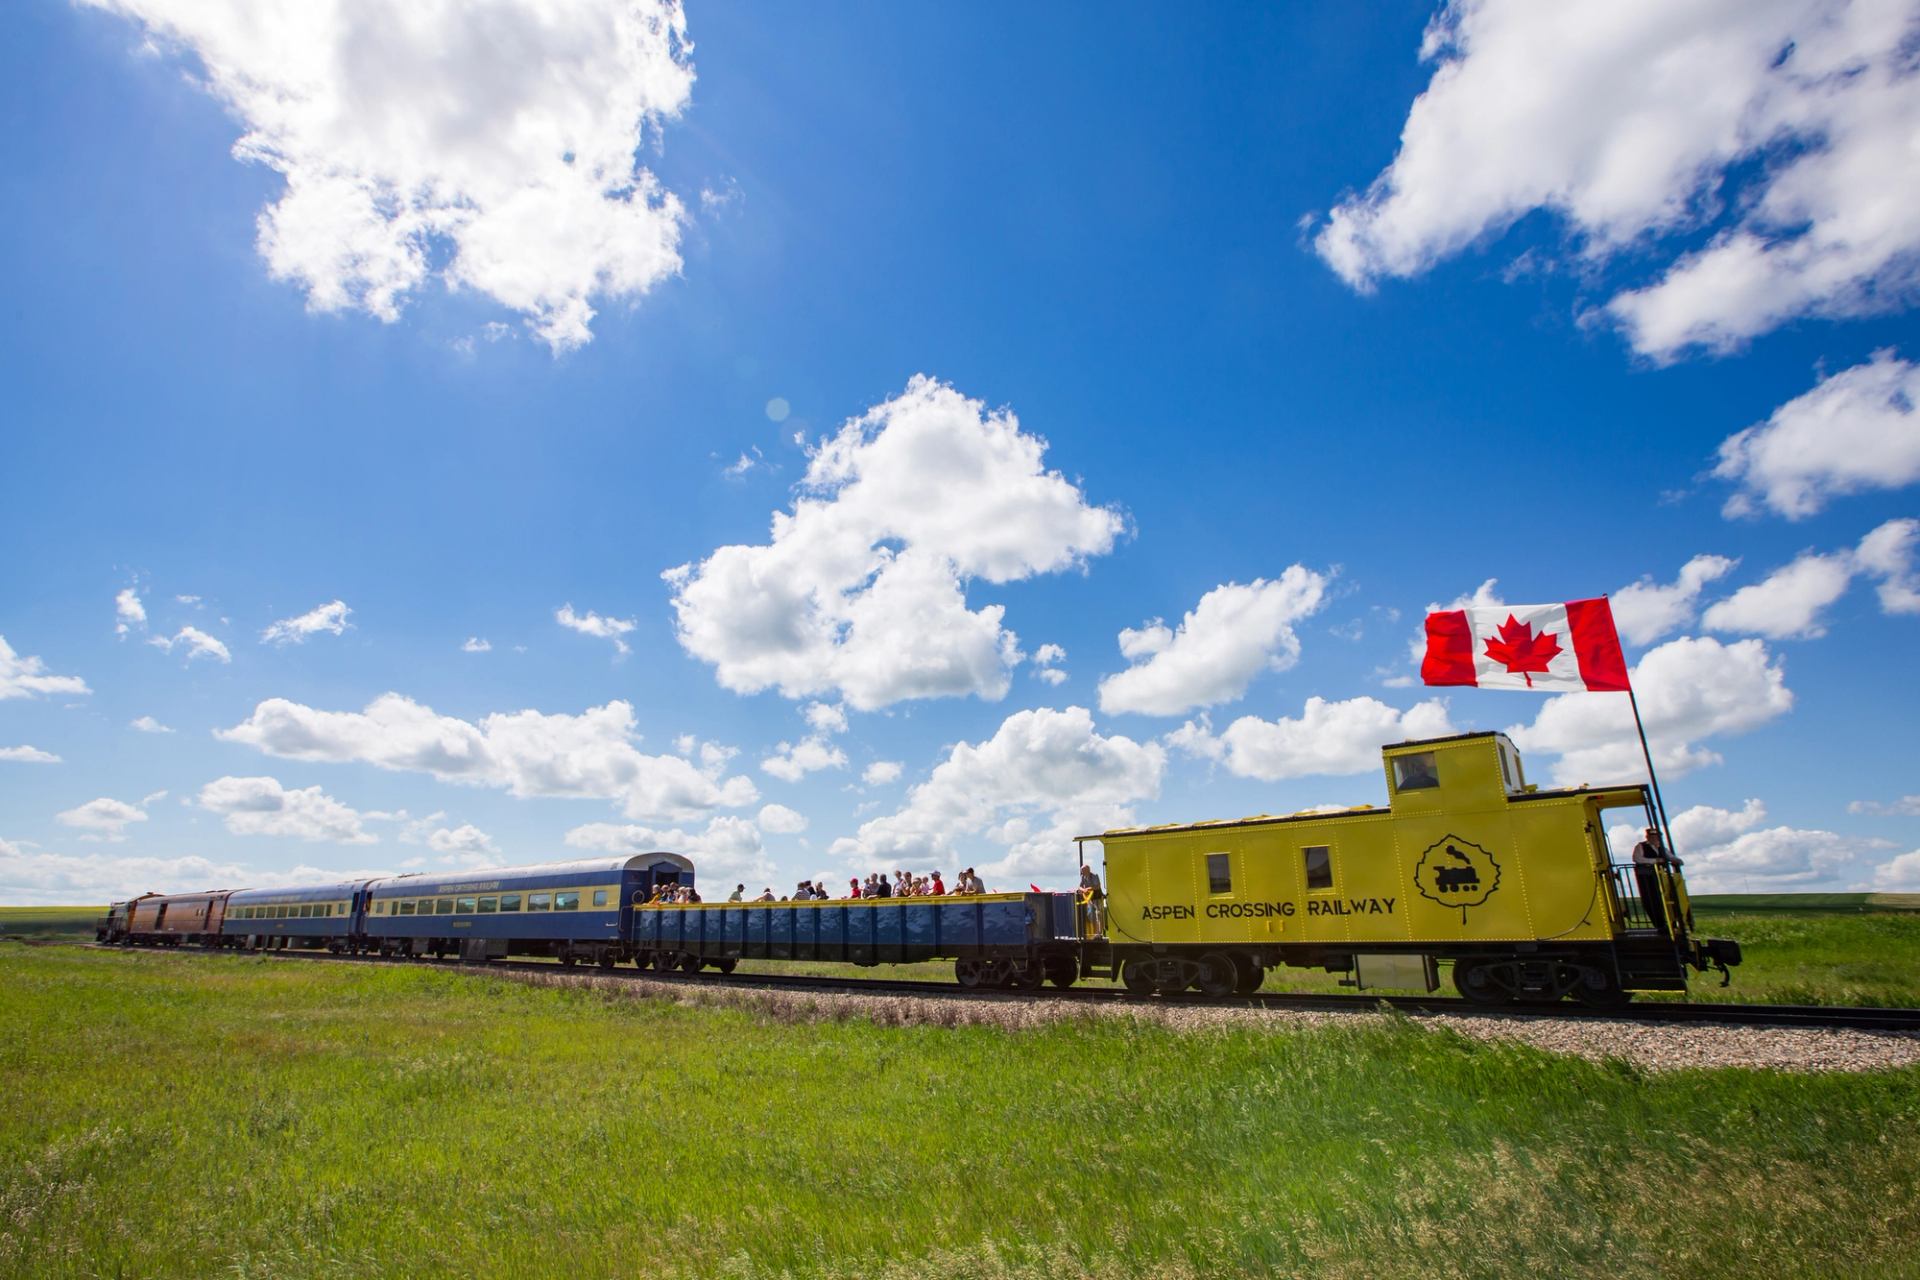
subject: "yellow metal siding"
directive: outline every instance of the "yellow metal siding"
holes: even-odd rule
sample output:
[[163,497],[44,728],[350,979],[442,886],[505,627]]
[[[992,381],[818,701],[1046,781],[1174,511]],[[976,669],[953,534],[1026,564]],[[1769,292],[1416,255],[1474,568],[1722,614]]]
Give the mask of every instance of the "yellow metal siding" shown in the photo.
[[[1417,750],[1433,752],[1440,786],[1393,796],[1390,810],[1347,811],[1318,819],[1304,818],[1109,832],[1104,840],[1112,941],[1161,945],[1400,944],[1608,939],[1612,933],[1602,882],[1605,864],[1590,828],[1598,802],[1625,803],[1633,791],[1519,798],[1509,795],[1501,776],[1496,741],[1491,737],[1389,750],[1385,775],[1392,794],[1392,757]],[[1331,849],[1331,889],[1307,890],[1304,849],[1324,845]],[[1206,854],[1229,853],[1234,881],[1229,895],[1208,894]]]

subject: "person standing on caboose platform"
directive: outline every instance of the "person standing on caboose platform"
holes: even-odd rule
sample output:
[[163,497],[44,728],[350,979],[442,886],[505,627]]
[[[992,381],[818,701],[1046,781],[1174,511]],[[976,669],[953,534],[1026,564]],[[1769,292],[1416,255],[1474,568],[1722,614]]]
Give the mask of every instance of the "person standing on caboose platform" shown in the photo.
[[1639,895],[1653,927],[1663,935],[1671,936],[1666,907],[1657,870],[1662,865],[1675,869],[1682,864],[1664,848],[1657,828],[1649,827],[1644,830],[1644,839],[1633,848],[1632,861]]

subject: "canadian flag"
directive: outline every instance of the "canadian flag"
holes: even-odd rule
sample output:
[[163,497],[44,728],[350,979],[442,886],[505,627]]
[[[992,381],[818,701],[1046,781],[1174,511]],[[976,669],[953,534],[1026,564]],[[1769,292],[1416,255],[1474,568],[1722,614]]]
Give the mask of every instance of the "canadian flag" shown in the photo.
[[1599,598],[1554,604],[1465,609],[1430,613],[1426,619],[1427,647],[1421,675],[1427,685],[1567,691],[1629,691],[1629,675],[1607,598]]

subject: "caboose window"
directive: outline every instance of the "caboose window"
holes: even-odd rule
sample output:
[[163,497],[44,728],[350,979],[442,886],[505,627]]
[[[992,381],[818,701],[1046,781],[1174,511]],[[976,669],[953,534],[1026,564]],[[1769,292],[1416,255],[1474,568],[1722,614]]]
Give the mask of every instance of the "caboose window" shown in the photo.
[[1421,752],[1396,757],[1393,762],[1396,792],[1401,792],[1437,788],[1439,784],[1434,752]]
[[502,913],[519,912],[521,908],[521,896],[517,894],[502,895],[499,902],[499,908]]
[[1329,846],[1311,846],[1302,849],[1306,886],[1309,891],[1333,889],[1334,880],[1331,859],[1331,850]]
[[1228,894],[1232,892],[1230,855],[1226,853],[1211,853],[1206,855],[1209,889],[1209,893],[1213,895]]
[[554,910],[559,911],[567,911],[579,909],[579,893],[555,893],[554,898]]

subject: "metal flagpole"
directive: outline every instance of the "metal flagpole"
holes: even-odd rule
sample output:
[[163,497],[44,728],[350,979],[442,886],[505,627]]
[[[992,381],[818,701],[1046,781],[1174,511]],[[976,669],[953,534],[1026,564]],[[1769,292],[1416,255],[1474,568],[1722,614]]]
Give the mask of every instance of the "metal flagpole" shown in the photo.
[[1637,704],[1637,697],[1629,682],[1628,693],[1649,777],[1653,798],[1668,856],[1676,855],[1659,785],[1642,719]]

